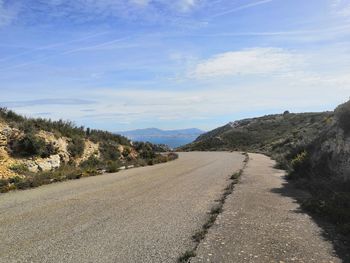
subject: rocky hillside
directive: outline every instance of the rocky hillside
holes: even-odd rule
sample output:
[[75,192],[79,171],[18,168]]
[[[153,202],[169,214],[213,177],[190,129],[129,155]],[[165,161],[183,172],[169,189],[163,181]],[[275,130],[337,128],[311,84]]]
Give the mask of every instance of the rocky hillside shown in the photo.
[[80,127],[76,127],[73,123],[65,121],[54,121],[43,119],[26,118],[6,109],[0,108],[0,191],[6,191],[10,188],[26,188],[58,180],[71,179],[82,176],[93,175],[105,171],[115,172],[123,167],[154,164],[168,160],[168,156],[157,153],[167,149],[148,143],[134,143],[122,136],[103,131]]

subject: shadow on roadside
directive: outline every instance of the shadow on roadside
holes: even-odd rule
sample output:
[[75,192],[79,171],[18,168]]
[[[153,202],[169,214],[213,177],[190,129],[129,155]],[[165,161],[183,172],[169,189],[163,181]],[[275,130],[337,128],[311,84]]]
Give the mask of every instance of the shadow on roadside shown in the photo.
[[309,193],[303,190],[297,189],[293,182],[289,182],[285,181],[281,187],[272,189],[271,192],[279,194],[288,197],[292,198],[295,202],[299,204],[299,208],[294,213],[301,213],[308,214],[313,220],[321,229],[321,233],[323,238],[328,241],[332,243],[335,254],[345,263],[350,262],[350,237],[346,237],[338,233],[337,233],[335,225],[331,224],[327,222],[323,219],[316,215],[304,209],[302,209],[301,205],[304,200],[310,197]]

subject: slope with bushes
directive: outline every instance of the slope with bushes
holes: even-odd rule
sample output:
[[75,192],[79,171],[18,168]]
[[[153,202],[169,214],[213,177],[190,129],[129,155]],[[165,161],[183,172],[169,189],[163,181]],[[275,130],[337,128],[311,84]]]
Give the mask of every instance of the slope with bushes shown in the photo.
[[303,144],[316,138],[322,129],[330,123],[333,116],[333,112],[313,113],[307,113],[295,114],[287,112],[283,114],[273,115],[268,115],[263,117],[257,118],[246,119],[230,123],[200,136],[192,143],[180,148],[182,150],[236,150],[244,151],[259,152],[271,155],[272,154],[277,155],[285,152],[295,147],[299,144]]
[[164,162],[177,157],[172,154],[165,155],[158,153],[167,150],[162,146],[158,146],[148,143],[134,143],[122,136],[104,131],[75,126],[72,122],[59,120],[55,121],[44,119],[37,119],[24,117],[4,108],[0,108],[0,192],[5,192],[14,189],[22,189],[68,179],[75,179],[85,176],[95,175],[104,172],[116,172],[122,168],[133,166],[148,165]]
[[288,172],[288,179],[294,182],[299,187],[306,190],[311,194],[310,198],[302,200],[302,206],[313,214],[335,224],[340,232],[346,235],[350,235],[350,102],[347,102],[332,112],[294,114],[287,112],[277,115],[272,115],[233,122],[198,137],[196,141],[179,149],[185,151],[202,150],[232,150],[256,152],[266,154],[277,160],[278,166]]

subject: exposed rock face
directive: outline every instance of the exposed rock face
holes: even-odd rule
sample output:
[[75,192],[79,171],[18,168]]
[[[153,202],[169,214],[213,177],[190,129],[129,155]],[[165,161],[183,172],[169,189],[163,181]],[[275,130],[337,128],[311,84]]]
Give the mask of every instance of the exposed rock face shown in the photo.
[[81,157],[76,160],[76,163],[79,164],[82,162],[86,161],[88,159],[92,156],[94,156],[98,158],[100,157],[99,146],[99,144],[93,143],[93,142],[89,140],[85,140],[85,144],[84,151]]
[[36,162],[32,160],[25,160],[23,163],[28,169],[31,172],[35,172],[33,173],[39,172],[39,168]]
[[16,163],[15,161],[10,158],[7,152],[4,147],[0,147],[0,179],[3,178],[8,178],[17,176],[18,175],[9,169],[9,167],[10,167]]
[[54,169],[59,168],[61,164],[61,159],[59,155],[57,154],[55,155],[53,155],[47,158],[38,158],[34,160],[27,160],[23,162],[28,168],[29,171],[33,172],[46,171],[50,171]]
[[69,139],[65,137],[56,138],[54,134],[50,132],[42,131],[41,130],[38,134],[38,136],[45,140],[48,143],[52,143],[58,150],[58,154],[60,157],[62,162],[65,163],[69,162],[70,158],[70,156],[68,150],[68,145]]
[[[133,160],[137,159],[138,155],[137,151],[133,148],[121,145],[119,145],[118,147],[118,151],[122,154],[121,155],[120,159],[124,159],[126,157],[130,159],[134,159]],[[126,156],[122,153],[127,152],[128,152],[128,155]]]
[[0,147],[4,147],[7,146],[7,137],[2,133],[0,133]]
[[8,142],[9,137],[11,137],[12,131],[12,129],[4,123],[0,122],[0,178],[8,178],[13,177],[18,175],[12,171],[8,168],[17,163],[12,159],[10,157],[6,149]]
[[129,158],[134,160],[138,158],[138,154],[136,150],[133,148],[132,148],[130,152],[128,158],[129,156]]
[[38,166],[39,170],[44,171],[49,171],[60,167],[61,161],[60,162],[60,157],[57,153],[57,155],[53,155],[48,158],[42,159],[37,160],[36,162]]

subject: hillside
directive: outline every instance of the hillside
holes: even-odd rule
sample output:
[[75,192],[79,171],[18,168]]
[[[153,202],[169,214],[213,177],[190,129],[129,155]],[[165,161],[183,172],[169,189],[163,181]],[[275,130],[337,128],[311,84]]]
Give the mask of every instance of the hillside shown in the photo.
[[294,114],[287,112],[277,115],[270,115],[262,117],[242,120],[230,123],[200,136],[192,143],[182,147],[178,150],[189,151],[204,151],[231,150],[255,152],[263,153],[273,157],[278,162],[278,166],[288,171],[288,179],[311,194],[310,198],[301,200],[302,206],[313,215],[321,217],[334,224],[339,232],[348,235],[350,234],[350,102],[347,102],[332,112]]
[[184,146],[179,149],[186,151],[201,150],[235,150],[255,152],[259,152],[271,155],[285,152],[297,146],[311,141],[316,138],[322,129],[329,124],[333,114],[332,112],[314,113],[305,113],[295,114],[287,112],[283,114],[273,115],[269,115],[257,118],[246,119],[233,122],[213,130],[198,137],[193,143]]
[[117,133],[125,136],[131,140],[136,141],[149,142],[157,144],[163,144],[173,148],[179,147],[186,144],[193,142],[198,136],[204,133],[204,131],[194,128],[190,129],[170,130],[163,130],[155,128],[149,128],[145,129],[140,129],[121,132]]
[[0,108],[0,192],[5,192],[14,189],[22,189],[67,179],[75,179],[85,176],[94,175],[104,172],[116,172],[121,169],[133,166],[143,166],[168,161],[176,156],[160,154],[158,152],[167,151],[167,147],[161,147],[150,143],[136,142],[131,142],[123,136],[104,131],[75,126],[72,122],[61,120],[57,121],[29,118],[24,117],[4,108]]

